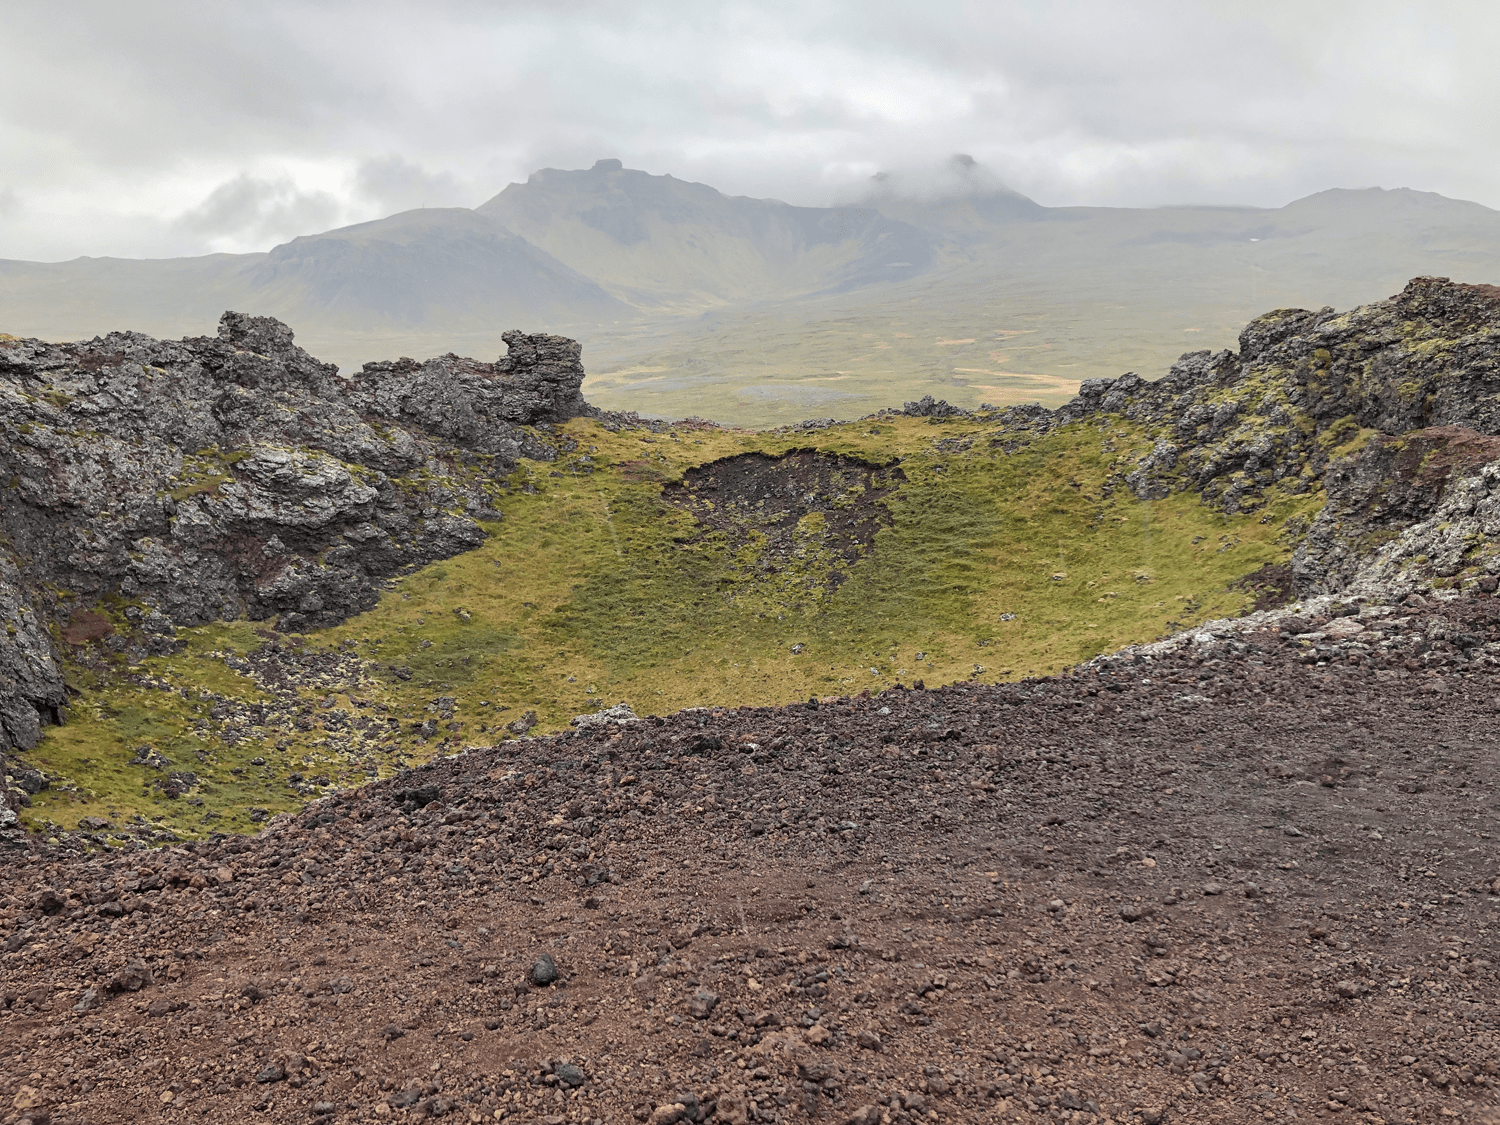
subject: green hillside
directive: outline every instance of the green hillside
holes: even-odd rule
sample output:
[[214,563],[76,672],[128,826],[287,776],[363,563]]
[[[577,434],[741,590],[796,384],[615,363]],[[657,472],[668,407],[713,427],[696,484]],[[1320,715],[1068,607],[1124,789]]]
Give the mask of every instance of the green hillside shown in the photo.
[[897,682],[1007,679],[1052,670],[1189,623],[1242,611],[1249,597],[1234,581],[1291,553],[1284,528],[1318,510],[1322,494],[1278,497],[1252,515],[1223,516],[1189,493],[1140,502],[1118,480],[1154,442],[1150,429],[1106,416],[1033,438],[984,415],[936,422],[902,416],[819,429],[760,433],[681,425],[667,432],[613,431],[581,418],[561,428],[573,449],[556,463],[524,462],[508,481],[510,497],[483,547],[396,580],[375,609],[328,630],[285,636],[250,621],[181,631],[183,650],[103,672],[70,668],[71,713],[26,760],[55,779],[24,814],[34,827],[79,826],[159,838],[245,829],[332,786],[356,784],[440,754],[513,736],[505,729],[535,712],[535,733],[565,728],[570,717],[625,700],[641,715],[694,706],[742,706],[882,689]]

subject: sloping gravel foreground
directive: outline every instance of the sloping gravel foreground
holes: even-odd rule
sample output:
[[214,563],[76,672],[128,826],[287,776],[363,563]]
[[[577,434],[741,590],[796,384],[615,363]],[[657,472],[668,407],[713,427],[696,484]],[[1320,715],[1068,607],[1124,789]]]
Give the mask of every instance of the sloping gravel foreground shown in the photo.
[[631,1122],[1303,1121],[1498,1121],[1496,740],[1500,600],[1468,595],[1453,601],[1341,608],[1332,620],[1288,618],[1266,630],[1024,684],[915,690],[775,709],[693,711],[482,748],[271,822],[263,835],[158,851],[83,855],[29,841],[5,853],[15,892],[0,912],[0,1121],[13,1122]]

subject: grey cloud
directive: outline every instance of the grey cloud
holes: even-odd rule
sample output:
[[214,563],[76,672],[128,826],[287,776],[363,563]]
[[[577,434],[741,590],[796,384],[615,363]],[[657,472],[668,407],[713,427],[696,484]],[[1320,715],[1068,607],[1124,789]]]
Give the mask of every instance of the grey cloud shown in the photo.
[[[480,200],[542,166],[587,167],[601,155],[741,193],[819,204],[849,197],[883,169],[933,189],[951,153],[966,153],[1004,182],[1044,203],[1282,202],[1330,186],[1415,186],[1500,206],[1500,70],[1490,63],[1500,42],[1500,7],[1477,0],[1430,0],[1419,7],[1389,0],[1134,0],[880,2],[871,0],[697,2],[410,0],[140,0],[136,2],[12,0],[0,8],[8,64],[0,70],[0,141],[11,185],[24,199],[48,202],[0,230],[0,256],[152,251],[186,231],[165,217],[192,209],[227,180],[291,178],[294,197],[334,196],[344,221],[374,217],[380,209]],[[276,222],[252,218],[238,229],[281,239]],[[267,205],[278,215],[313,213],[290,205]]]
[[299,234],[325,229],[339,220],[342,210],[340,201],[329,193],[300,190],[290,178],[262,179],[242,174],[214,189],[202,203],[179,216],[173,225],[178,233],[201,240],[205,249],[240,249],[247,245],[285,241]]
[[874,173],[867,182],[851,184],[847,196],[839,201],[849,203],[869,199],[877,202],[884,197],[947,199],[985,195],[1012,190],[993,170],[966,153],[957,153],[932,166],[903,166]]
[[362,161],[356,169],[354,194],[376,207],[383,215],[420,207],[473,206],[494,192],[487,192],[476,198],[472,187],[462,184],[451,172],[431,173],[398,155],[390,154]]

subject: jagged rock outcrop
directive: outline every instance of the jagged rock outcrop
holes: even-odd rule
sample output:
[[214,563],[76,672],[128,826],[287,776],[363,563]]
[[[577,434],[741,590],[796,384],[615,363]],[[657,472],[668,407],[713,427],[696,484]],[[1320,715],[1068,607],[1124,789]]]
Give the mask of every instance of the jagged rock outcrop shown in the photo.
[[75,344],[0,339],[0,482],[7,495],[0,517],[0,611],[8,630],[0,640],[0,747],[35,744],[40,722],[54,719],[66,700],[53,646],[97,642],[108,651],[169,646],[172,627],[219,619],[274,619],[287,630],[333,623],[374,604],[382,577],[477,546],[518,457],[551,460],[556,454],[547,426],[585,413],[579,344],[559,337],[507,332],[508,355],[493,364],[453,356],[370,364],[351,379],[296,346],[291,329],[275,319],[225,313],[216,337],[165,341],[126,331]]
[[1415,279],[1397,296],[1346,312],[1281,309],[1256,318],[1241,332],[1238,351],[1186,353],[1160,380],[1148,381],[1135,374],[1083,382],[1078,399],[1056,411],[1021,407],[1005,412],[1001,420],[1015,429],[1044,430],[1100,414],[1120,414],[1160,430],[1153,452],[1123,482],[1144,499],[1189,487],[1228,512],[1256,511],[1273,485],[1293,494],[1317,488],[1339,448],[1369,428],[1391,436],[1429,427],[1459,426],[1484,434],[1500,433],[1500,288],[1426,277]]
[[[1381,550],[1450,505],[1455,492],[1465,496],[1485,465],[1500,460],[1500,438],[1457,425],[1419,429],[1399,436],[1376,435],[1359,451],[1331,463],[1323,479],[1328,499],[1296,553],[1292,564],[1297,587],[1305,593],[1338,592],[1363,576]],[[1452,578],[1464,565],[1463,553],[1453,550],[1479,530],[1469,527],[1451,538],[1448,549],[1426,556],[1425,578]]]
[[1343,313],[1283,309],[1260,316],[1242,331],[1239,351],[1186,353],[1160,380],[1148,381],[1135,374],[1085,381],[1076,400],[1053,412],[1034,405],[1003,411],[1001,444],[1102,415],[1120,415],[1147,426],[1157,441],[1119,482],[1143,499],[1160,499],[1177,490],[1192,490],[1229,513],[1257,511],[1273,487],[1293,496],[1324,488],[1328,500],[1303,537],[1292,562],[1297,593],[1305,596],[1396,584],[1382,594],[1426,587],[1469,571],[1500,574],[1500,525],[1492,526],[1487,497],[1500,460],[1500,287],[1417,277],[1397,296]]

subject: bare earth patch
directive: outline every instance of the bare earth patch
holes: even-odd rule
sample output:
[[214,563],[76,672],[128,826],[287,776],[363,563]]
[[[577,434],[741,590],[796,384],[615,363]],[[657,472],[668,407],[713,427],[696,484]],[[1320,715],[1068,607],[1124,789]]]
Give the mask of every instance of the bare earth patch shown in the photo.
[[1293,1121],[1328,1115],[1389,1122],[1494,1119],[1496,1050],[1495,658],[1500,602],[1476,596],[1382,618],[1380,656],[1319,667],[1315,642],[1286,635],[1021,684],[910,690],[775,709],[701,710],[472,751],[274,820],[259,837],[90,856],[28,840],[11,848],[0,979],[0,1121],[496,1121]]

